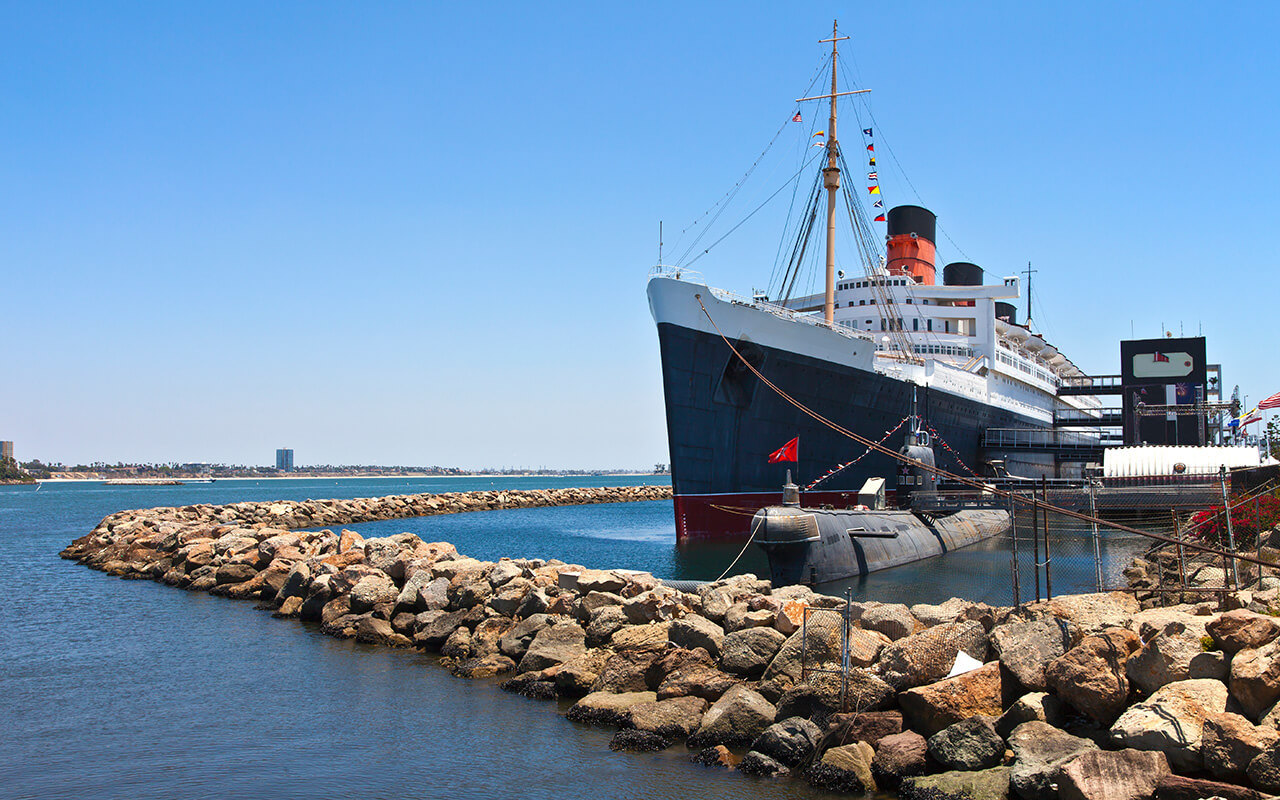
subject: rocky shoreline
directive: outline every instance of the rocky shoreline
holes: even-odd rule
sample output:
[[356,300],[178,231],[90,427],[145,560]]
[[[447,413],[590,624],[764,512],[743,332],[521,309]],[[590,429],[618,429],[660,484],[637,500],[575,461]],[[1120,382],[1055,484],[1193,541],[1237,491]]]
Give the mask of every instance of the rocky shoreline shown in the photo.
[[[112,574],[257,601],[277,616],[315,621],[326,634],[382,645],[438,652],[444,665],[459,677],[498,678],[505,689],[536,698],[576,700],[567,716],[576,722],[617,727],[613,750],[652,750],[686,745],[696,761],[759,776],[791,776],[837,792],[895,790],[904,798],[1259,798],[1280,790],[1280,589],[1232,594],[1227,613],[1208,602],[1144,610],[1130,593],[1069,596],[1012,609],[953,599],[940,605],[852,604],[799,587],[773,587],[749,574],[679,592],[646,573],[598,570],[552,561],[517,559],[483,562],[407,533],[365,540],[356,533],[296,529],[472,510],[654,499],[671,494],[668,486],[457,494],[156,509],[113,513],[61,555]],[[849,676],[812,670],[839,668],[844,617],[851,619]]]

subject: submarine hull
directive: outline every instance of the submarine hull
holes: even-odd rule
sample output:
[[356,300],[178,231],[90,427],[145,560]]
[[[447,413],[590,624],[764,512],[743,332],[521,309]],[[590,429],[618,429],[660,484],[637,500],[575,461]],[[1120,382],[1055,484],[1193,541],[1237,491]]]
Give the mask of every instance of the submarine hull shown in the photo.
[[756,543],[767,553],[773,585],[815,584],[855,577],[936,556],[1009,532],[1011,526],[1008,512],[1001,509],[965,509],[939,516],[920,515],[908,510],[842,510],[808,509],[791,506],[770,506],[757,512],[752,522]]

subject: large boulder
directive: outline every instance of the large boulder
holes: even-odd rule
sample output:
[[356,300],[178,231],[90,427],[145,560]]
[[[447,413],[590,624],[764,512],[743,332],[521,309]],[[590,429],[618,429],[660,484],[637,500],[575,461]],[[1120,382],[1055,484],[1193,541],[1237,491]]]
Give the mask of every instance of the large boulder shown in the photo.
[[769,681],[779,676],[787,676],[793,683],[800,680],[804,670],[839,665],[842,657],[842,634],[843,620],[837,613],[811,615],[804,630],[796,632],[785,641],[763,674],[763,680]]
[[583,654],[563,663],[555,671],[554,679],[558,693],[566,697],[579,697],[591,692],[605,663],[611,654],[603,650],[588,650]]
[[911,728],[930,736],[957,722],[978,714],[997,717],[1003,709],[1005,691],[998,662],[991,662],[978,669],[928,685],[910,689],[899,694],[899,704]]
[[878,711],[876,712],[851,712],[834,714],[829,717],[820,742],[817,748],[819,752],[857,742],[864,742],[876,749],[884,738],[903,732],[903,718],[901,713],[896,711]]
[[1236,653],[1231,662],[1229,685],[1232,698],[1239,703],[1245,715],[1255,720],[1260,719],[1280,698],[1280,640],[1275,640],[1259,647],[1242,649]]
[[1081,638],[1079,628],[1069,621],[1053,617],[1046,617],[1034,620],[1013,620],[993,628],[990,634],[990,643],[1001,664],[1013,674],[1029,691],[1045,691],[1048,687],[1045,676],[1045,670],[1048,664],[1063,655],[1078,644]]
[[1126,673],[1126,661],[1142,644],[1136,634],[1124,628],[1110,628],[1104,634],[1087,637],[1061,657],[1050,663],[1045,673],[1048,686],[1077,710],[1104,724],[1110,723],[1127,705],[1131,686]]
[[1027,608],[1032,612],[1042,611],[1076,624],[1086,636],[1097,634],[1111,628],[1123,628],[1141,610],[1141,606],[1131,593],[1121,592],[1061,596]]
[[864,629],[876,631],[885,635],[892,641],[904,638],[915,632],[918,623],[905,604],[875,604],[865,608],[860,620],[860,624]]
[[720,744],[731,746],[745,746],[751,742],[773,723],[776,712],[775,708],[757,692],[740,684],[732,687],[721,696],[704,715],[699,728],[689,740],[690,747],[700,749]]
[[426,611],[416,616],[414,626],[415,630],[414,641],[416,646],[434,650],[440,649],[449,638],[463,623],[466,612],[460,610],[451,612],[441,611]]
[[1273,794],[1280,794],[1280,741],[1273,742],[1250,762],[1246,771],[1250,782],[1260,790]]
[[580,699],[569,710],[565,716],[572,721],[593,724],[623,726],[628,724],[630,709],[638,704],[656,702],[656,695],[652,692],[613,693],[605,692],[593,692]]
[[518,662],[525,654],[530,644],[539,632],[550,625],[551,619],[549,615],[543,614],[534,614],[523,619],[506,632],[499,640],[499,648],[502,653]]
[[902,781],[899,794],[906,800],[1003,800],[1009,796],[1010,786],[1010,768],[1002,766],[975,772],[951,771],[932,775],[907,778]]
[[620,605],[609,605],[600,607],[591,612],[586,629],[587,642],[593,646],[598,646],[609,642],[614,633],[627,625],[626,617]]
[[[708,661],[695,660],[684,664],[667,673],[658,684],[657,691],[659,699],[665,699],[683,696],[698,696],[710,701],[716,701],[730,688],[741,683],[739,679],[725,673]],[[705,652],[700,649],[694,652]]]
[[[400,592],[391,577],[382,572],[363,577],[352,587],[349,597],[351,608],[354,613],[364,613],[370,611],[376,606],[395,602]],[[383,540],[369,540],[373,541],[385,541]]]
[[1055,696],[1044,692],[1032,692],[1021,697],[996,720],[995,727],[1000,735],[1007,738],[1013,730],[1023,723],[1031,721],[1045,722],[1058,728],[1064,720],[1066,715],[1064,704]]
[[767,756],[788,767],[795,767],[808,760],[814,753],[822,734],[821,728],[809,720],[799,717],[791,717],[769,726],[751,745],[751,749]]
[[1054,784],[1061,766],[1082,752],[1095,750],[1099,747],[1092,741],[1086,738],[1074,736],[1043,722],[1033,721],[1017,726],[1008,738],[1008,745],[1014,756],[1010,777],[1013,788],[1018,795],[1026,800],[1040,800],[1054,796]]
[[1117,751],[1104,751],[1098,750],[1083,752],[1065,763],[1060,770],[1058,782],[1059,796],[1064,800],[1147,800],[1152,797],[1161,779],[1170,774],[1169,765],[1163,753],[1129,749]]
[[1156,787],[1155,800],[1204,800],[1209,797],[1218,800],[1266,800],[1261,793],[1243,786],[1202,779],[1195,779],[1167,773]]
[[1235,609],[1224,613],[1206,624],[1206,630],[1221,649],[1230,654],[1234,654],[1242,650],[1259,648],[1277,639],[1280,635],[1280,621],[1272,617],[1243,609]]
[[877,656],[876,667],[886,682],[900,690],[936,682],[949,674],[959,653],[963,652],[981,662],[986,660],[988,653],[987,633],[980,622],[970,620],[932,627],[884,646]]
[[829,749],[823,755],[819,763],[808,770],[806,776],[810,783],[821,788],[843,793],[859,793],[874,792],[878,789],[872,773],[871,764],[874,758],[874,750],[867,742],[859,742]]
[[1234,713],[1227,712],[1218,714],[1211,713],[1205,716],[1202,733],[1202,753],[1205,770],[1216,778],[1235,783],[1246,782],[1248,766],[1255,758],[1274,744],[1280,736],[1275,729],[1254,725],[1244,717]]
[[721,666],[727,673],[750,679],[757,679],[762,676],[766,668],[786,640],[786,636],[773,628],[758,627],[739,630],[724,636],[721,645]]
[[581,626],[571,622],[565,622],[539,630],[516,668],[519,673],[544,669],[570,661],[586,653],[585,634]]
[[1160,632],[1147,641],[1138,652],[1131,656],[1126,663],[1126,673],[1131,682],[1145,693],[1150,694],[1168,683],[1199,678],[1211,678],[1225,682],[1228,671],[1227,659],[1221,651],[1206,652],[1200,640],[1187,633]]
[[673,622],[669,631],[669,640],[679,646],[690,649],[700,647],[706,650],[712,658],[719,658],[726,635],[722,627],[702,616],[691,615]]
[[1201,750],[1203,726],[1207,715],[1224,713],[1228,696],[1227,687],[1219,681],[1208,679],[1195,679],[1167,684],[1143,702],[1133,705],[1122,714],[1110,728],[1110,740],[1119,747],[1163,751],[1173,768],[1183,771],[1199,770],[1204,765]]
[[655,687],[656,683],[650,679],[649,675],[655,664],[661,657],[660,651],[649,649],[623,649],[610,656],[604,664],[593,687],[593,691],[606,691],[615,693],[645,691]]
[[973,771],[999,766],[1002,761],[1005,749],[1005,742],[996,731],[991,716],[977,715],[955,723],[928,738],[928,752],[937,763],[948,769]]
[[665,647],[669,640],[670,622],[643,625],[625,625],[612,634],[609,640],[610,646],[616,650],[629,649],[659,649]]
[[875,754],[872,764],[872,771],[879,787],[892,790],[896,788],[903,778],[922,774],[926,771],[928,750],[927,739],[911,730],[882,737],[875,749]]
[[629,707],[627,721],[635,728],[654,733],[669,739],[685,739],[697,730],[709,704],[701,698],[687,696],[649,702],[641,702]]

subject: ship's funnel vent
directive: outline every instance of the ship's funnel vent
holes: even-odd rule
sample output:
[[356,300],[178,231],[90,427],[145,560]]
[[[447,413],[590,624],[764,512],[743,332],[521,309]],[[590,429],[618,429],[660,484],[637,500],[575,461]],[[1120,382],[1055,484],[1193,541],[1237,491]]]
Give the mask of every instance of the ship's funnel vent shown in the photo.
[[916,206],[899,206],[889,210],[887,217],[887,260],[886,267],[892,275],[910,275],[918,284],[931,285],[935,284],[936,262],[935,235],[936,231],[936,216],[926,209]]
[[924,208],[918,206],[906,205],[891,208],[887,216],[887,233],[889,237],[914,234],[919,237],[926,239],[931,243],[935,243],[936,227],[936,215]]
[[1017,324],[1016,317],[1016,308],[1013,304],[1005,302],[997,301],[995,304],[995,317],[1004,321],[1010,324]]
[[944,285],[951,286],[981,286],[983,282],[983,269],[977,265],[967,262],[954,262],[945,266],[943,271]]

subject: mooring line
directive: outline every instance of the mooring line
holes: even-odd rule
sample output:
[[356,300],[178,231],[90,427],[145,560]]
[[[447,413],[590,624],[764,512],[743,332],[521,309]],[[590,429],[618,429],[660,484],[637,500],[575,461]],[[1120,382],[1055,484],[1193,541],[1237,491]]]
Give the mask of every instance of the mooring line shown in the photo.
[[1233,558],[1273,569],[1277,566],[1257,558],[1228,551],[1203,544],[1185,541],[1112,522],[1056,506],[1031,498],[955,474],[894,451],[843,427],[805,406],[764,376],[753,364],[742,356],[717,325],[703,302],[701,293],[695,293],[695,297],[707,319],[730,350],[756,377],[783,399],[806,415],[823,425],[861,444],[911,466],[925,470],[983,492],[987,492],[1034,509],[1042,509],[1085,522],[1101,524],[1112,529],[1172,544],[1178,544],[1228,558]]

